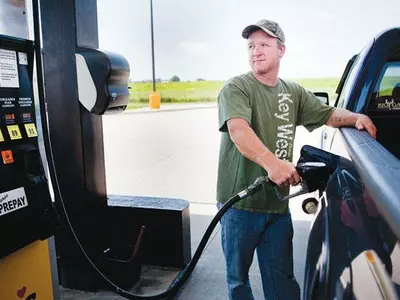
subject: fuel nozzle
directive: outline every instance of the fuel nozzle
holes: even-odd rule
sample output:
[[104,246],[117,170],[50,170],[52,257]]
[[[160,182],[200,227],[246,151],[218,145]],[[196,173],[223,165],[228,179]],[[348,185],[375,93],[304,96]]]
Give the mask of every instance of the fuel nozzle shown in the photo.
[[325,189],[325,187],[331,173],[325,163],[319,162],[302,162],[297,164],[296,169],[302,179],[301,183],[301,189],[297,192],[284,197],[280,193],[276,184],[274,188],[278,198],[282,201],[285,201],[291,198],[296,197],[300,195],[313,192],[317,190],[321,191]]
[[[257,178],[255,182],[242,191],[237,194],[238,199],[243,199],[255,193],[262,188],[263,184],[269,183],[273,186],[278,199],[281,201],[285,201],[291,198],[304,194],[310,193],[318,190],[322,192],[324,190],[330,175],[330,170],[325,163],[319,162],[302,162],[297,164],[296,169],[302,179],[301,184],[301,189],[296,193],[286,196],[282,196],[279,191],[278,186],[267,177],[263,176]],[[304,212],[311,214],[315,214],[318,202],[315,198],[307,198],[302,205]]]
[[305,186],[308,192],[312,192],[318,190],[324,190],[330,176],[330,172],[328,168],[325,163],[319,162],[303,162],[297,164],[296,168],[299,174],[302,179],[302,186]]
[[[326,164],[321,162],[303,162],[298,164],[296,168],[299,174],[303,180],[302,185],[308,193],[313,192],[317,190],[321,193],[325,188],[328,181],[330,175],[330,171]],[[308,214],[316,214],[318,206],[318,201],[314,197],[310,197],[303,200],[302,207],[303,211]]]

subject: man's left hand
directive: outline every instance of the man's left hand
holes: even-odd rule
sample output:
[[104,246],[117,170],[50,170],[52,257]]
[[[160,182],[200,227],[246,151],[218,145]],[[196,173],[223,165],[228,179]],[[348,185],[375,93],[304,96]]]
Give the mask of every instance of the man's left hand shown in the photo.
[[367,116],[362,114],[357,114],[357,119],[355,124],[355,128],[356,128],[359,130],[366,130],[375,140],[376,138],[376,134],[377,130],[371,119]]

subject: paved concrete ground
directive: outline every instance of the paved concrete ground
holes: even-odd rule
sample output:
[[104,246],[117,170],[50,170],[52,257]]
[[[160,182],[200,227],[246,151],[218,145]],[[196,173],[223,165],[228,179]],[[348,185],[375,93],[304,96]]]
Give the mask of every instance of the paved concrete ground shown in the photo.
[[[136,112],[117,115],[104,116],[104,132],[107,186],[108,193],[113,194],[181,198],[190,201],[192,248],[193,254],[202,236],[216,211],[215,204],[215,190],[219,143],[219,134],[217,128],[217,110],[214,104],[206,104],[194,109],[192,105],[177,106],[177,105],[164,106],[159,110],[150,110],[146,108]],[[226,299],[225,271],[218,227],[211,241],[202,256],[190,279],[177,298],[198,300],[213,299]],[[303,281],[304,262],[310,217],[302,212],[300,199],[294,199],[290,205],[294,222],[295,235],[294,240],[295,274],[301,286]],[[153,294],[166,288],[177,272],[169,270],[162,270],[144,267],[137,291]],[[68,290],[62,290],[62,300],[87,299],[123,299],[109,292],[90,293]],[[300,148],[304,143],[318,145],[318,133],[308,134],[303,128],[299,128],[295,144],[295,162],[297,161]],[[250,273],[255,299],[263,299],[262,289],[255,257]]]
[[[177,297],[177,299],[184,300],[212,300],[227,299],[226,292],[225,271],[224,260],[220,244],[220,233],[218,227],[214,233],[198,264],[190,278]],[[139,294],[150,295],[158,293],[166,290],[178,272],[154,268],[143,268],[142,273],[141,280],[133,291]],[[294,221],[295,234],[294,238],[295,276],[301,286],[303,281],[304,263],[306,248],[306,242],[308,235],[309,221]],[[213,216],[204,214],[191,213],[192,254],[195,251],[205,230],[210,222]],[[62,299],[67,300],[119,300],[124,298],[116,295],[111,292],[105,292],[91,293],[73,290],[62,290]],[[256,256],[250,271],[250,279],[253,289],[255,299],[264,299],[261,285]]]

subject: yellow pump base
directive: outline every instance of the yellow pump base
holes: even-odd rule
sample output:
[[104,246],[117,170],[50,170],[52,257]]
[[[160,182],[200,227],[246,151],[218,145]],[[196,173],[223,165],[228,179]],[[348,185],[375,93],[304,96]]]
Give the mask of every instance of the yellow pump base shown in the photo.
[[0,260],[0,299],[5,300],[49,300],[54,299],[50,261],[50,254],[47,240],[43,241],[36,241]]
[[161,101],[160,93],[154,92],[153,92],[149,94],[149,102],[150,108],[155,109],[159,109],[160,107],[160,99]]

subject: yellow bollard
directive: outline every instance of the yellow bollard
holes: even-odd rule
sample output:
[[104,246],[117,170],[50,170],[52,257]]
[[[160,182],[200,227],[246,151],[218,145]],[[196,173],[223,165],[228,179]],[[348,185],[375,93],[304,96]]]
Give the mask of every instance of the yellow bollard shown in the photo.
[[156,92],[151,92],[149,95],[149,104],[151,109],[159,109],[160,107],[160,99],[161,101],[160,93]]

